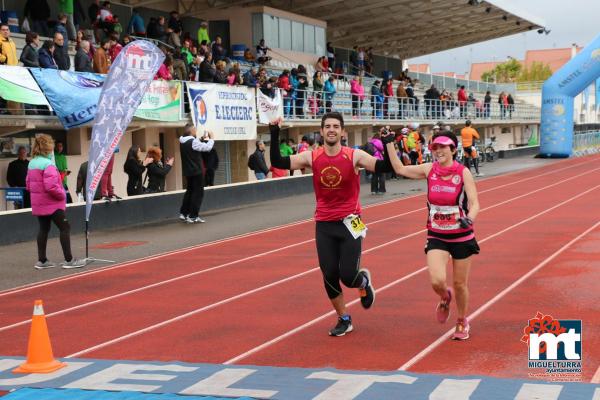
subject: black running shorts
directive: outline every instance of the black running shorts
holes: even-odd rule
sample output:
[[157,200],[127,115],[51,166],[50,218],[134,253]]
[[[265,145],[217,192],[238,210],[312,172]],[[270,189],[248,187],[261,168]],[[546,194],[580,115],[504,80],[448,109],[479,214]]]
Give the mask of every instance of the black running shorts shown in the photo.
[[448,252],[452,257],[454,259],[458,260],[465,259],[475,254],[479,254],[480,250],[479,246],[475,238],[464,242],[448,242],[438,239],[428,238],[425,248],[425,254],[429,251],[434,249],[441,250]]

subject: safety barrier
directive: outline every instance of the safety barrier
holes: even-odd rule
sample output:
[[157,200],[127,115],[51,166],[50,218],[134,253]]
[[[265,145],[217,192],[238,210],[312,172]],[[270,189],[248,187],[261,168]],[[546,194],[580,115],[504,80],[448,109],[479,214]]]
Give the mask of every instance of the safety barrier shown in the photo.
[[600,131],[585,131],[574,134],[573,139],[573,155],[577,157],[591,154],[595,154],[600,152]]

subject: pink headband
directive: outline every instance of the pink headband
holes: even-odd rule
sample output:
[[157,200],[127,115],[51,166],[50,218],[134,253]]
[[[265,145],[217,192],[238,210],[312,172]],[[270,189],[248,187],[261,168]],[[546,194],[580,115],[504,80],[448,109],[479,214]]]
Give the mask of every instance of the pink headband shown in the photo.
[[430,149],[431,149],[437,144],[447,146],[451,146],[455,147],[455,144],[453,140],[448,137],[444,136],[440,136],[436,137],[432,143],[431,142]]

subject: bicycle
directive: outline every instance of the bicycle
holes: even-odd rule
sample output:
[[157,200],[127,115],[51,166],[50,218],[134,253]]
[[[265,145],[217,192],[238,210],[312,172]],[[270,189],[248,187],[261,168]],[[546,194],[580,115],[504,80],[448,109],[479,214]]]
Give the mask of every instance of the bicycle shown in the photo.
[[493,136],[489,139],[489,143],[487,139],[486,140],[487,143],[484,149],[484,152],[486,161],[491,162],[493,162],[495,157],[496,157],[496,151],[494,147],[495,142],[497,137]]

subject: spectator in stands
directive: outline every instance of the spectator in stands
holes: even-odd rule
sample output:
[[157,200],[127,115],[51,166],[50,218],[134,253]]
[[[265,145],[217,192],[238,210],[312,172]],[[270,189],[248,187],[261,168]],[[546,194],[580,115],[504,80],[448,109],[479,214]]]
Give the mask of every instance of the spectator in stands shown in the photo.
[[491,98],[491,92],[487,90],[484,99],[484,113],[483,117],[486,118],[490,118]]
[[165,58],[164,62],[160,66],[157,73],[154,78],[156,80],[160,79],[169,81],[173,79],[172,73],[173,71],[173,60],[172,56],[168,54]]
[[158,37],[157,28],[158,30],[158,22],[157,18],[151,17],[148,24],[146,29],[147,37],[153,39],[157,39]]
[[[76,31],[79,30],[80,26],[82,26],[84,21],[86,20],[86,14],[81,4],[81,0],[73,0],[73,20],[74,26]],[[76,38],[72,38],[73,40]]]
[[221,36],[216,36],[214,43],[212,44],[212,48],[213,58],[216,62],[220,61],[224,61],[227,53],[226,49],[224,48],[222,44],[222,40]]
[[25,67],[40,67],[39,62],[38,50],[40,46],[40,40],[39,35],[35,32],[31,31],[26,34],[25,38],[26,44],[23,49],[21,53],[20,60]]
[[143,186],[143,174],[146,169],[147,165],[154,161],[152,158],[146,157],[142,162],[142,152],[140,146],[134,144],[128,151],[126,162],[124,164],[124,172],[128,175],[127,190],[127,196],[134,196],[143,194],[144,189]]
[[349,57],[350,65],[350,74],[355,75],[359,73],[358,62],[358,48],[357,46],[353,46],[352,51],[351,49]]
[[188,69],[186,63],[183,58],[184,57],[181,52],[180,48],[176,48],[173,52],[172,56],[173,60],[172,75],[174,80],[188,80]]
[[113,15],[113,21],[112,28],[109,32],[109,34],[117,34],[117,38],[120,37],[123,31],[123,28],[119,20],[119,18],[117,14]]
[[127,33],[132,34],[135,36],[145,37],[146,35],[145,23],[143,18],[140,14],[138,8],[134,8],[132,11],[132,15],[127,28]]
[[[6,179],[9,186],[13,187],[26,188],[26,179],[28,168],[29,160],[27,160],[27,149],[22,146],[18,148],[18,159],[11,161],[8,165]],[[23,203],[15,202],[15,209],[25,208],[29,208],[31,207],[29,191],[24,190],[23,197]]]
[[369,47],[365,54],[365,70],[368,74],[372,74],[374,60],[373,49],[372,47]]
[[89,56],[90,43],[86,40],[82,40],[80,46],[80,47],[77,51],[75,57],[75,71],[80,72],[94,72],[93,68],[92,61]]
[[324,83],[323,81],[322,72],[316,71],[313,76],[313,80],[312,84],[313,88],[313,95],[317,102],[317,113],[315,114],[320,114],[323,106],[322,102],[323,94]]
[[286,69],[287,70],[283,70],[278,79],[277,84],[278,88],[281,89],[282,93],[284,110],[284,114],[285,118],[289,118],[292,113],[292,96],[293,88],[290,82],[290,71]]
[[72,203],[72,198],[69,191],[67,181],[67,177],[71,172],[68,168],[67,158],[63,151],[64,151],[64,144],[60,141],[56,141],[55,143],[54,158],[55,164],[59,172],[62,183],[65,190],[66,195],[67,203]]
[[109,35],[109,57],[112,62],[114,62],[119,54],[123,47],[119,42],[119,34],[115,32],[114,32]]
[[32,153],[33,158],[28,166],[28,173],[26,179],[26,186],[31,195],[32,214],[37,216],[40,228],[37,236],[38,258],[35,268],[40,269],[50,268],[56,266],[46,258],[46,250],[48,234],[53,221],[60,231],[60,241],[65,261],[62,268],[77,268],[85,266],[85,261],[73,258],[70,245],[70,226],[65,214],[65,193],[58,170],[52,159],[52,155],[54,148],[54,140],[48,135],[42,134],[35,137]]
[[29,20],[31,31],[37,32],[42,36],[48,37],[48,20],[50,19],[51,11],[49,6],[46,0],[27,0],[25,4],[23,16]]
[[205,221],[198,215],[202,203],[204,192],[204,169],[202,153],[211,151],[214,146],[213,133],[207,130],[202,137],[198,137],[195,127],[191,124],[187,124],[184,130],[183,136],[179,137],[182,168],[182,175],[186,177],[187,186],[180,210],[180,219],[188,223],[204,223]]
[[93,59],[93,66],[94,72],[102,74],[107,74],[109,70],[110,63],[108,53],[109,48],[110,44],[108,38],[103,38],[100,43],[100,47],[96,50]]
[[[65,37],[65,41],[68,45],[68,40],[75,40],[76,36],[76,31],[74,21],[74,0],[60,0],[58,2],[59,10],[58,8],[59,14],[58,19],[60,24],[64,24],[66,31],[64,32],[61,31]],[[64,16],[64,23],[62,20],[62,16]]]
[[514,103],[515,105],[514,99],[510,93],[506,96],[506,100],[505,105],[506,105],[508,110],[509,118],[512,119],[512,113],[514,110]]
[[243,84],[243,80],[241,74],[240,66],[239,63],[234,63],[230,69],[229,70],[227,77],[227,84],[232,86],[241,85]]
[[324,64],[326,57],[322,56],[323,57],[319,57],[315,65],[315,71],[320,72],[328,72],[328,69]]
[[383,97],[383,102],[382,113],[383,118],[389,118],[388,112],[390,99],[394,97],[393,86],[391,76],[389,76],[384,78],[381,85],[381,89]]
[[84,40],[85,36],[85,33],[83,29],[79,29],[76,34],[75,43],[76,43],[75,48],[76,52],[80,47],[81,41]]
[[65,71],[69,70],[71,65],[70,58],[68,54],[68,49],[64,43],[64,38],[62,34],[58,32],[54,34],[54,45],[55,49],[53,55],[54,59],[59,70],[65,70]]
[[273,99],[276,95],[276,91],[278,90],[277,81],[278,83],[278,78],[274,77],[268,77],[265,70],[261,67],[259,70],[259,80],[260,90],[266,95]]
[[246,48],[244,52],[244,60],[249,63],[254,64],[256,61],[256,59],[254,55],[249,48]]
[[258,75],[255,66],[251,66],[246,72],[243,76],[243,85],[256,88],[260,86],[258,80]]
[[3,21],[0,25],[0,64],[12,66],[18,65],[18,61],[15,42],[10,38],[10,29],[8,24]]
[[155,36],[154,38],[162,42],[166,43],[167,39],[166,20],[164,16],[159,16],[156,21],[156,27]]
[[41,48],[38,53],[39,65],[42,68],[58,69],[53,55],[55,50],[55,46],[53,40],[45,40]]
[[[184,61],[185,61],[187,66],[191,65],[194,61],[195,57],[196,56],[192,55],[191,48],[191,40],[187,39],[185,39],[182,44],[181,53],[183,56]],[[199,61],[202,62],[202,60]]]
[[426,91],[424,96],[426,112],[426,118],[439,119],[439,107],[440,93],[433,83],[430,88]]
[[100,12],[100,0],[93,0],[89,7],[88,8],[88,12],[87,14],[90,20],[90,24],[93,29],[97,26]]
[[193,62],[189,65],[188,72],[188,80],[198,82],[200,78],[200,72],[202,60],[201,56],[197,56],[193,58]]
[[198,43],[200,46],[203,42],[207,45],[211,43],[211,42],[208,31],[208,22],[206,21],[201,21],[200,26],[197,33]]
[[200,82],[214,82],[216,73],[216,69],[212,62],[212,53],[206,53],[204,61],[202,61],[200,68]]
[[408,96],[409,109],[409,113],[417,113],[418,115],[419,105],[419,100],[416,95],[414,91],[414,85],[418,83],[418,79],[413,82],[410,78],[405,81],[407,83],[406,86],[406,92]]
[[383,96],[380,87],[381,81],[375,80],[372,85],[370,90],[372,113],[372,118],[382,118],[382,112]]
[[466,114],[467,103],[468,99],[465,89],[465,85],[461,85],[460,88],[457,93],[457,99],[459,104],[460,112],[460,118],[464,118]]
[[227,74],[225,70],[226,65],[225,61],[221,60],[215,63],[215,69],[216,69],[214,77],[214,83],[227,84]]
[[334,49],[331,42],[328,42],[326,46],[328,65],[329,69],[333,71],[335,71],[335,56]]
[[504,119],[506,115],[506,107],[508,104],[507,96],[506,95],[503,91],[499,94],[498,101],[500,112],[500,119]]
[[205,181],[204,186],[214,186],[215,173],[218,168],[219,163],[219,159],[218,154],[214,146],[213,146],[211,150],[207,152],[201,152],[202,158],[205,168]]
[[296,77],[297,81],[296,89],[295,112],[296,118],[304,118],[304,105],[309,84],[306,69],[303,65],[299,65],[297,71]]
[[256,148],[255,152],[250,155],[248,161],[248,166],[254,173],[257,180],[264,180],[267,176],[269,172],[269,169],[266,163],[264,155],[265,150],[265,146],[264,142],[260,140],[256,142]]
[[172,31],[181,33],[183,30],[183,25],[179,15],[178,11],[174,10],[172,11],[171,11],[169,15],[168,26]]
[[149,147],[146,158],[151,158],[152,162],[147,165],[148,186],[146,191],[149,193],[165,192],[165,184],[166,176],[170,171],[174,162],[174,157],[167,157],[164,164],[162,161],[162,150],[158,147]]
[[124,35],[121,41],[123,47],[130,43],[132,40],[131,36],[129,35]]
[[335,95],[336,91],[335,85],[334,83],[335,79],[333,75],[330,75],[330,76],[324,85],[325,108],[325,113],[331,112],[332,110],[333,99]]
[[168,33],[167,44],[171,46],[176,49],[180,48],[181,46],[181,31],[179,27],[177,27],[174,29],[168,28],[167,31]]
[[358,68],[358,72],[361,76],[364,74],[365,58],[365,51],[363,47],[359,47],[357,50],[357,58],[358,62],[357,64]]
[[409,100],[408,95],[404,86],[404,82],[400,81],[396,90],[396,95],[399,111],[397,118],[402,119],[407,118],[408,104]]
[[269,55],[268,57],[268,51],[272,50],[271,49],[265,45],[265,40],[261,39],[256,47],[256,51],[257,59],[259,64],[262,65],[266,63],[272,59]]
[[359,118],[360,114],[360,110],[362,106],[362,102],[364,98],[364,88],[362,84],[362,78],[359,76],[355,76],[350,83],[350,88],[352,103],[352,114],[353,118]]

